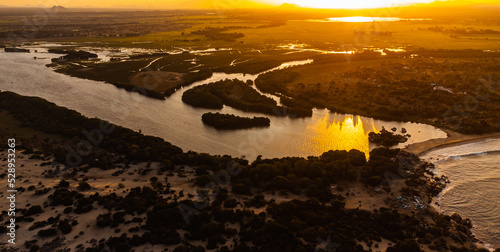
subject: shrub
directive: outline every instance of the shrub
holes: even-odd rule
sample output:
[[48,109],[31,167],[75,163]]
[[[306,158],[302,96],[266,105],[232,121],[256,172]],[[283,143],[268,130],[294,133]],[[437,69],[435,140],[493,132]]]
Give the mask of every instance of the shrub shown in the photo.
[[237,183],[232,186],[232,192],[237,194],[244,195],[252,195],[252,193],[250,187],[242,183]]
[[210,176],[206,175],[202,175],[202,176],[197,177],[195,181],[195,185],[200,186],[204,186],[212,181],[212,178]]
[[226,200],[224,203],[224,207],[227,208],[233,208],[237,206],[237,201],[234,199],[228,199],[230,200]]
[[50,229],[41,230],[36,234],[41,237],[46,237],[53,236],[57,234],[57,230],[54,228],[48,228]]
[[60,221],[58,225],[58,229],[62,231],[61,232],[64,234],[67,234],[71,232],[72,231],[72,227],[69,223],[69,221],[65,220],[64,221]]
[[85,191],[90,189],[91,187],[89,183],[88,185],[88,183],[84,181],[80,181],[78,186],[77,189],[81,191]]
[[30,207],[26,213],[25,216],[29,216],[37,214],[44,212],[43,211],[41,207],[42,206],[36,205],[31,207]]
[[65,188],[69,187],[70,183],[64,180],[61,180],[58,185],[60,189],[61,188]]

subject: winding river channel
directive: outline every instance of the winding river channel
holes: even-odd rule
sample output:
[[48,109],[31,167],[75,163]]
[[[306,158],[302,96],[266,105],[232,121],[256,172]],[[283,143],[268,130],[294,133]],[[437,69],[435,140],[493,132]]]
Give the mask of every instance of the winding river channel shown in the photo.
[[[326,110],[314,110],[313,116],[309,118],[293,119],[285,117],[270,116],[272,126],[265,128],[257,128],[233,131],[219,131],[204,125],[201,120],[201,115],[212,110],[194,108],[181,102],[183,92],[195,86],[225,79],[255,80],[259,75],[216,73],[209,79],[195,83],[178,91],[166,100],[153,99],[100,82],[76,78],[57,73],[45,66],[51,59],[60,55],[39,52],[35,53],[0,53],[0,91],[12,91],[22,95],[40,97],[59,105],[75,110],[88,117],[96,117],[135,130],[140,130],[146,134],[161,137],[186,151],[189,150],[214,154],[228,154],[253,160],[259,155],[268,158],[291,156],[305,157],[319,154],[332,149],[348,150],[357,149],[367,153],[375,147],[368,142],[368,133],[380,130],[384,125],[387,130],[396,127],[399,131],[404,127],[411,136],[408,142],[398,147],[403,147],[408,144],[425,141],[430,139],[446,137],[446,133],[432,126],[424,124],[382,121],[360,116],[331,113]],[[244,112],[226,106],[219,112],[245,116],[266,116],[261,114]],[[311,63],[309,60],[285,63],[280,68]]]

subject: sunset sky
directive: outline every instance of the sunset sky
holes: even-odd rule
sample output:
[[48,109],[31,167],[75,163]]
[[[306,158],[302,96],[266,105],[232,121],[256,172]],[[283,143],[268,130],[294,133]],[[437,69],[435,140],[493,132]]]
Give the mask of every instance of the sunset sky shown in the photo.
[[[14,2],[10,0],[0,0],[0,5],[7,6],[48,6],[59,5],[67,7],[120,7],[143,8],[175,9],[180,8],[184,9],[203,8],[207,9],[216,8],[232,9],[237,8],[253,8],[266,7],[270,5],[280,5],[284,3],[296,4],[303,7],[320,8],[345,9],[375,8],[408,5],[416,3],[429,3],[436,0],[332,0],[244,0],[18,0]],[[447,2],[454,4],[464,4],[485,3],[494,4],[497,0],[452,0]]]

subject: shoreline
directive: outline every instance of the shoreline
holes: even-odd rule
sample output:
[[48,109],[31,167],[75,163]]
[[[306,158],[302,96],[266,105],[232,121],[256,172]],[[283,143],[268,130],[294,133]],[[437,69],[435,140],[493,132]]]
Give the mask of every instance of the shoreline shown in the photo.
[[[459,133],[446,129],[441,129],[446,132],[448,136],[447,138],[431,139],[427,141],[418,143],[411,144],[403,149],[416,155],[421,158],[424,155],[430,152],[435,151],[440,149],[470,144],[482,142],[491,139],[500,139],[500,132],[486,134],[480,135],[466,135]],[[440,213],[445,213],[445,211],[441,209],[441,205],[440,200],[442,197],[443,191],[444,193],[449,186],[448,184],[438,196],[432,197],[432,203],[428,204],[436,211]],[[491,247],[492,245],[477,237],[477,236],[474,232],[475,224],[471,230],[471,231],[477,240],[475,243],[479,248],[484,248],[493,251]]]
[[448,137],[446,138],[431,139],[423,142],[410,144],[403,149],[416,155],[420,157],[432,151],[445,148],[458,146],[468,144],[480,142],[490,139],[500,139],[500,132],[484,134],[482,135],[466,135],[459,133],[446,129],[440,129],[447,133]]

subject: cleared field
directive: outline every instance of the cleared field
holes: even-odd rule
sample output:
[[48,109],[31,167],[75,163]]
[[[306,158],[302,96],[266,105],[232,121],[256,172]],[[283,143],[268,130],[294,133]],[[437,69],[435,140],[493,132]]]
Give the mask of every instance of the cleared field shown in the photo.
[[159,71],[149,71],[145,72],[141,72],[134,75],[130,76],[130,84],[136,86],[151,87],[152,90],[156,92],[163,93],[170,89],[178,87],[184,80],[184,74],[180,73]]
[[[500,50],[500,25],[496,22],[474,22],[470,20],[459,21],[446,19],[386,22],[351,23],[333,22],[311,22],[306,19],[292,20],[283,19],[279,25],[269,25],[276,21],[265,19],[243,21],[237,17],[201,18],[183,17],[169,20],[185,28],[173,31],[158,32],[141,36],[123,37],[113,37],[101,39],[93,38],[80,38],[79,41],[86,42],[107,42],[111,46],[116,45],[133,47],[140,43],[143,48],[167,48],[177,46],[181,46],[197,48],[220,47],[228,47],[241,49],[254,48],[263,49],[285,44],[305,44],[311,48],[316,48],[328,50],[349,50],[369,47],[382,48],[397,48],[401,47],[435,49],[467,49]],[[241,33],[245,36],[234,41],[214,40],[209,39],[205,36],[192,33],[212,27],[228,27],[226,33]],[[465,30],[473,26],[476,33],[457,34],[456,31]],[[439,32],[431,29],[436,26],[440,26],[443,30]]]

